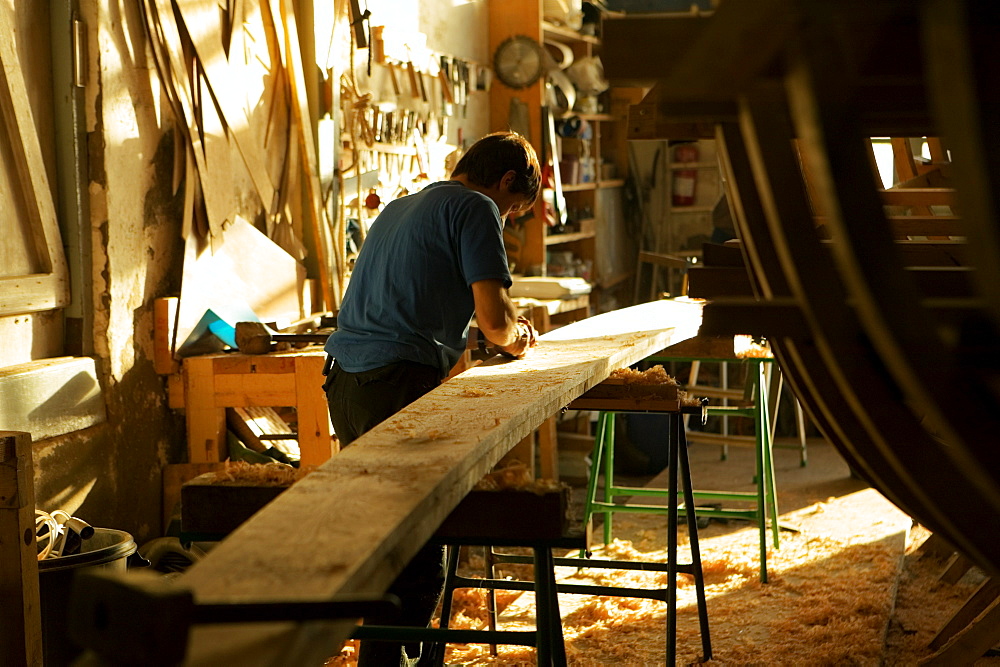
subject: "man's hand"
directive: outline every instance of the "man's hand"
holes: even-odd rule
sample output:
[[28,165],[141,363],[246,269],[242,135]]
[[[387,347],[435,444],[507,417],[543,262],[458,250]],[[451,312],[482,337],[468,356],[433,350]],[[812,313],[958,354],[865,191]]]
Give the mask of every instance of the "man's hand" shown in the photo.
[[523,358],[529,349],[537,345],[537,332],[528,319],[523,316],[519,316],[516,325],[517,333],[517,337],[513,344],[503,347],[498,347],[502,355],[514,359]]

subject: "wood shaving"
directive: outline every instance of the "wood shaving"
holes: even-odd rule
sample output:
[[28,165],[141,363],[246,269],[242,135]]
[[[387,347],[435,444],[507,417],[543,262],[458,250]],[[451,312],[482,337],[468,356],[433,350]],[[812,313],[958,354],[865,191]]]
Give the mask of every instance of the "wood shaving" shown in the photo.
[[610,378],[623,381],[625,384],[644,385],[678,385],[677,380],[668,374],[665,370],[662,365],[658,364],[644,371],[640,371],[629,368],[622,368],[613,370],[609,376]]
[[471,388],[467,388],[460,391],[458,395],[464,397],[483,397],[494,396],[495,394],[491,392],[484,390]]
[[763,343],[758,343],[750,336],[738,335],[734,337],[734,353],[737,358],[770,358],[773,356],[769,346],[765,340]]
[[[626,384],[642,386],[673,385],[679,385],[678,381],[667,373],[661,364],[657,364],[644,371],[639,371],[629,368],[614,369],[608,377],[622,382]],[[702,405],[699,397],[689,395],[685,390],[678,390],[677,395],[681,405],[690,407]]]
[[258,486],[289,486],[310,473],[314,467],[297,468],[279,463],[250,463],[243,461],[226,461],[224,470],[214,473],[213,483],[222,485],[245,484],[252,484]]
[[557,480],[545,479],[535,479],[527,465],[519,461],[514,461],[509,464],[497,469],[483,477],[475,486],[474,490],[484,491],[517,490],[532,491],[540,494],[560,490],[565,485]]

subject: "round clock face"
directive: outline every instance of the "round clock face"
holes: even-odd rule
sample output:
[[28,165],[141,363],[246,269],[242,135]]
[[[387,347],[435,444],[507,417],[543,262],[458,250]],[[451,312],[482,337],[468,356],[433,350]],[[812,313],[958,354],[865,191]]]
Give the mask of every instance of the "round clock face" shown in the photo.
[[541,47],[534,39],[521,35],[516,35],[507,39],[498,46],[494,56],[494,71],[501,82],[510,87],[517,89],[528,87],[539,79],[543,70],[543,63]]

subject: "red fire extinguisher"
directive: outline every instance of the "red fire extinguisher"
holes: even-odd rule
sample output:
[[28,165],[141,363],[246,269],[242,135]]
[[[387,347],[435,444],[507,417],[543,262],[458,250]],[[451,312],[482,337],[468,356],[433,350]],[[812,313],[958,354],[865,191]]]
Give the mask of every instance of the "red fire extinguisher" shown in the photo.
[[[678,168],[674,170],[672,193],[672,205],[677,206],[689,206],[694,204],[695,198],[695,190],[697,178],[697,170],[692,168]],[[674,162],[679,163],[694,163],[698,161],[698,146],[693,143],[687,143],[676,146],[674,153]]]

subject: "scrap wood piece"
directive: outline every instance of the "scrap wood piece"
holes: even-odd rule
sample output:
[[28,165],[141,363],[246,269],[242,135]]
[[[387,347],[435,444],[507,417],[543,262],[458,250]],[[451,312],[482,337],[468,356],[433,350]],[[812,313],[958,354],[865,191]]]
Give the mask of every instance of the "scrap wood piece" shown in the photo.
[[[274,148],[268,149],[265,139],[270,133],[269,123],[278,119],[273,114],[272,104],[279,91],[284,91],[277,73],[282,67],[280,61],[273,60],[266,33],[268,26],[263,20],[253,21],[253,16],[241,7],[221,12],[216,0],[173,0],[178,12],[189,27],[186,32],[191,38],[207,95],[201,98],[211,100],[224,124],[227,138],[231,140],[266,209],[271,212],[275,191],[275,176],[267,166]],[[234,24],[239,13],[239,29],[231,30],[225,43],[222,38],[227,34],[221,27]],[[206,23],[220,25],[219,31],[204,28]]]
[[[272,446],[285,454],[299,459],[299,449],[295,442],[295,432],[273,407],[251,406],[226,408],[227,425],[249,449],[262,453]],[[286,435],[291,437],[271,440],[267,436],[279,436]]]
[[[192,589],[199,602],[228,602],[248,599],[282,601],[382,592],[454,507],[516,443],[616,368],[630,365],[671,344],[696,333],[702,305],[692,302],[663,300],[607,313],[565,326],[540,337],[538,346],[524,359],[513,361],[491,360],[449,380],[357,440],[270,503],[181,576],[179,583]],[[353,625],[332,623],[196,627],[190,639],[188,665],[206,665],[233,662],[250,665],[320,662],[337,652]],[[246,577],[246,563],[268,576]],[[483,395],[465,396],[463,392],[482,389]]]
[[[19,256],[5,247],[3,274],[0,278],[0,315],[25,313],[62,307],[69,303],[69,276],[55,209],[23,75],[14,41],[10,36],[16,33],[13,17],[5,4],[0,10],[0,32],[5,36],[0,42],[0,142],[10,148],[3,151],[12,159],[13,173],[5,184],[12,186],[12,191],[0,194],[0,204],[8,215],[23,216],[27,231],[24,239],[5,239],[5,244],[23,243],[29,262],[22,268],[11,258]],[[7,167],[5,154],[2,168]]]
[[929,658],[921,661],[921,665],[948,667],[953,665],[972,664],[980,658],[991,648],[1000,642],[1000,598],[994,598],[993,602],[965,628],[954,636],[939,650]]
[[0,586],[3,602],[0,606],[0,644],[3,648],[5,660],[11,660],[10,664],[39,665],[43,662],[37,552],[35,536],[35,505],[31,442],[30,433],[0,430]]
[[262,321],[275,322],[281,327],[304,316],[300,296],[305,279],[305,269],[301,264],[247,221],[239,218],[227,229],[224,239],[214,253],[209,248],[199,248],[196,239],[188,239],[185,245],[184,271],[176,327],[177,350],[184,344],[210,309],[234,327],[237,321],[249,319],[244,312],[247,308]]
[[[177,24],[170,0],[147,0],[143,5],[146,27],[155,63],[176,120],[176,129],[184,132],[193,160],[194,170],[186,169],[185,173],[188,180],[201,180],[208,172],[205,138],[204,113],[201,97],[201,79],[188,32],[184,26]],[[212,229],[212,220],[216,221],[215,228],[220,232],[222,222],[228,218],[231,212],[226,210],[226,204],[220,198],[228,192],[223,188],[206,188],[199,182],[194,191],[195,222],[199,222],[198,209],[204,204],[207,225],[182,226],[184,232],[191,228],[202,236]],[[214,145],[216,140],[210,132],[208,147],[214,154],[222,154]],[[210,122],[214,110],[208,109]],[[186,191],[185,204],[188,199]]]
[[[316,255],[320,281],[325,308],[334,309],[339,306],[342,289],[340,282],[343,267],[333,266],[337,270],[331,273],[331,258],[336,257],[323,233],[326,224],[318,173],[318,161],[316,156],[311,116],[305,80],[304,67],[299,45],[299,36],[293,5],[287,0],[273,0],[278,3],[277,11],[282,20],[284,39],[285,68],[290,86],[292,117],[298,130],[297,137],[302,162],[300,166],[304,176],[302,184],[308,209],[307,220]],[[262,2],[262,12],[275,11],[267,2]],[[269,21],[276,25],[273,13]]]
[[[181,131],[192,154],[194,170],[186,169],[188,178],[202,181],[196,193],[205,206],[203,221],[206,225],[184,226],[184,231],[204,232],[206,227],[213,236],[219,236],[224,226],[239,209],[245,184],[257,194],[263,208],[271,213],[275,197],[274,174],[280,174],[280,156],[286,152],[286,147],[269,145],[267,140],[273,123],[285,124],[281,115],[274,113],[272,101],[283,88],[280,77],[272,73],[282,65],[270,57],[271,51],[251,52],[250,45],[257,41],[267,44],[271,41],[262,36],[255,40],[246,40],[247,32],[259,24],[248,22],[242,4],[233,11],[244,17],[231,41],[236,48],[229,59],[218,39],[219,31],[205,30],[204,25],[218,24],[221,19],[217,2],[199,0],[147,0],[142,6],[154,60]],[[181,165],[179,156],[174,170],[176,182]]]

